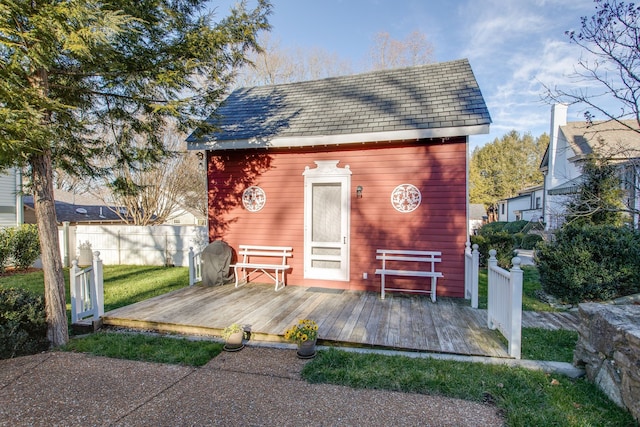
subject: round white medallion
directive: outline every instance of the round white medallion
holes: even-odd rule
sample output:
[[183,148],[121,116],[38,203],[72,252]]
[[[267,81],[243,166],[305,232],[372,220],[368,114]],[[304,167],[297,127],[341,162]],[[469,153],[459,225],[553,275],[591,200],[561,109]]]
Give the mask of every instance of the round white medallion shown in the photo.
[[264,206],[266,202],[266,195],[264,191],[260,187],[256,186],[249,187],[243,192],[242,199],[243,206],[250,212],[257,212],[261,210]]
[[401,184],[394,189],[391,195],[391,204],[398,212],[406,213],[414,211],[421,203],[421,194],[418,188],[411,184]]

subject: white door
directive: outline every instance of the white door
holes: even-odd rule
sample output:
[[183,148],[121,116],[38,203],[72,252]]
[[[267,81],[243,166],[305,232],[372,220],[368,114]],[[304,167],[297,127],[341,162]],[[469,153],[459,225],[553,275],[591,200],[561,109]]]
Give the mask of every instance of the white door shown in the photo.
[[305,205],[304,209],[305,221],[305,267],[304,274],[305,278],[345,281],[349,281],[349,236],[350,190],[351,172],[348,166],[344,168],[338,168],[336,159],[331,161],[316,161],[317,168],[313,169],[306,168],[304,173],[305,179]]

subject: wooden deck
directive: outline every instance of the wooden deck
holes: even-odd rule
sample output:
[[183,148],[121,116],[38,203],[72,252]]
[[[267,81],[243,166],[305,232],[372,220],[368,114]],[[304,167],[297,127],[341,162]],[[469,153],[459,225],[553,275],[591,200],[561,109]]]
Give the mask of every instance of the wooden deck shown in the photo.
[[[251,340],[284,342],[283,335],[285,330],[299,319],[306,318],[314,319],[319,324],[319,344],[374,347],[418,351],[499,357],[509,357],[505,345],[500,341],[499,333],[486,327],[486,311],[471,308],[466,300],[441,297],[435,305],[425,296],[394,294],[387,295],[385,300],[381,300],[378,293],[289,286],[275,293],[272,284],[249,284],[237,289],[230,285],[214,287],[193,286],[105,313],[103,324],[198,335],[220,336],[222,329],[234,322],[246,325],[251,332]],[[542,315],[530,319],[540,324],[533,326],[553,328],[565,324],[565,319],[554,320],[555,326]]]

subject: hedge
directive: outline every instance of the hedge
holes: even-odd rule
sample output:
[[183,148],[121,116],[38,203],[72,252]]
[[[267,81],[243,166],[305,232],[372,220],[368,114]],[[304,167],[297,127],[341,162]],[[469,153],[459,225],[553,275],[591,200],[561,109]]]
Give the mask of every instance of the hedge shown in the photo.
[[36,295],[23,289],[8,288],[10,289],[0,289],[0,359],[5,359],[23,355],[34,354],[48,349],[49,343],[46,336],[47,330],[44,299],[41,295]]
[[540,244],[537,260],[537,264],[540,274],[541,285],[546,292],[568,303],[577,303],[587,301],[603,301],[640,292],[640,233],[628,228],[605,225],[585,225],[581,226],[566,226],[557,233],[555,241]]
[[0,273],[4,272],[8,265],[12,265],[18,269],[25,269],[31,266],[40,255],[40,248],[37,227],[32,224],[25,224],[19,227],[0,229]]

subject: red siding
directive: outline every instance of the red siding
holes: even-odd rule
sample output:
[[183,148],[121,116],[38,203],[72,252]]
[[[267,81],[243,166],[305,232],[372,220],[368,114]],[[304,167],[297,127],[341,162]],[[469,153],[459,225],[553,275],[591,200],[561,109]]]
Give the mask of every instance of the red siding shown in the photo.
[[[443,251],[443,260],[439,268],[445,276],[438,281],[438,295],[462,297],[464,290],[464,261],[463,254],[467,231],[466,208],[466,138],[459,138],[444,143],[431,141],[415,142],[403,145],[363,145],[357,149],[351,148],[239,151],[209,154],[209,176],[210,240],[223,239],[235,249],[241,244],[293,246],[293,256],[289,263],[292,267],[287,276],[287,285],[319,286],[359,290],[379,290],[380,278],[374,274],[379,265],[375,258],[377,248],[389,248]],[[351,229],[350,282],[342,282],[303,279],[304,167],[315,168],[314,160],[339,160],[339,167],[349,165],[352,172],[351,185]],[[390,203],[391,192],[397,186],[405,183],[413,184],[421,190],[422,204],[411,213],[398,213]],[[263,209],[255,213],[244,210],[241,201],[242,192],[250,185],[258,185],[265,191],[267,200]],[[356,199],[356,189],[359,185],[363,187],[363,198]],[[402,279],[393,277],[393,285],[401,285]],[[413,278],[413,287],[428,286],[415,283]],[[368,279],[362,279],[363,272],[368,273]]]

